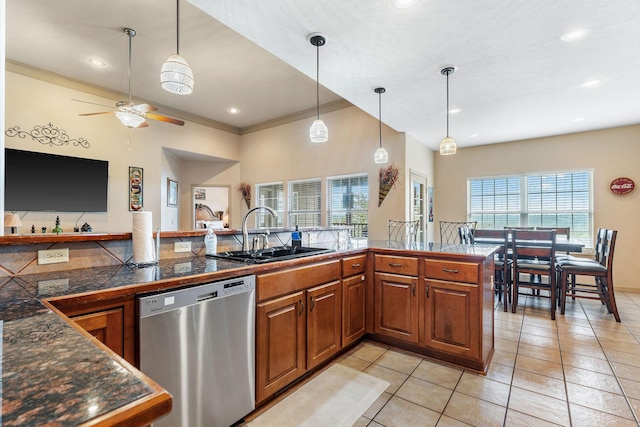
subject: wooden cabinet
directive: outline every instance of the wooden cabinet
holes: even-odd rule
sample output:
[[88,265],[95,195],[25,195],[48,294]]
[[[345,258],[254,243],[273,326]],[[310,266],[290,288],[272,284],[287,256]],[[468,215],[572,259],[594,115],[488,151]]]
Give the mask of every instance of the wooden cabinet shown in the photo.
[[375,292],[374,301],[375,305],[374,328],[374,333],[395,338],[412,343],[418,343],[418,299],[416,295],[418,278],[417,277],[375,272]]
[[258,298],[256,317],[256,402],[262,402],[309,370],[335,355],[341,349],[341,310],[342,306],[340,274],[340,261],[329,262],[263,274],[257,276]]
[[345,347],[361,338],[366,332],[366,289],[367,283],[365,274],[367,255],[356,255],[358,256],[346,257],[342,261],[342,346]]
[[291,382],[300,376],[306,371],[305,362],[306,348],[305,337],[306,333],[305,294],[301,291],[257,305],[256,328],[256,400],[260,402]]
[[128,297],[116,300],[100,301],[86,300],[79,297],[49,301],[80,326],[107,346],[117,354],[133,365],[135,365],[135,336],[134,297]]
[[341,347],[341,286],[339,280],[328,284],[312,288],[307,291],[307,369],[312,369],[335,354]]

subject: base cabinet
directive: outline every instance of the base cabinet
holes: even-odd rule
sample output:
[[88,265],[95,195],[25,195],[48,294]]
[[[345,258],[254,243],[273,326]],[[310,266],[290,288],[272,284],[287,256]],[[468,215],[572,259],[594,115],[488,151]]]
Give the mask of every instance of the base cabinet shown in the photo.
[[123,309],[120,307],[109,310],[78,316],[72,317],[73,321],[100,341],[106,345],[117,354],[124,357],[124,341],[123,328],[124,322],[123,313]]
[[257,304],[256,331],[256,399],[259,403],[306,372],[305,362],[306,352],[306,333],[305,292],[297,292],[281,298],[263,303]]
[[364,274],[352,276],[342,280],[342,292],[343,296],[342,313],[342,343],[343,347],[355,342],[365,334],[366,330],[366,279]]
[[406,276],[386,273],[375,273],[375,306],[374,333],[413,343],[418,343],[418,298],[416,297],[417,277]]
[[336,354],[341,347],[341,289],[340,282],[337,281],[332,283],[312,288],[307,291],[307,369],[312,369]]

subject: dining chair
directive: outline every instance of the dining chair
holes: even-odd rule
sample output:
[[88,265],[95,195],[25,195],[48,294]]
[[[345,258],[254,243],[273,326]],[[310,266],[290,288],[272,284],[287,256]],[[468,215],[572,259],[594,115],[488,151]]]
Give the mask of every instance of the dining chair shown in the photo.
[[[513,252],[512,313],[516,313],[520,288],[527,288],[537,291],[549,291],[551,319],[555,319],[556,305],[556,281],[555,246],[556,230],[512,230],[510,245]],[[546,297],[541,292],[537,297]]]
[[[613,281],[613,258],[617,234],[617,230],[599,229],[597,237],[595,254],[593,259],[588,259],[577,257],[569,257],[558,261],[557,268],[559,278],[560,300],[560,314],[565,313],[567,295],[571,296],[574,301],[575,297],[600,300],[606,307],[609,313],[613,314],[616,321],[620,323],[620,318],[615,300]],[[594,283],[579,283],[575,280],[577,276],[594,278]]]
[[505,229],[500,230],[486,229],[475,229],[473,237],[474,244],[482,244],[484,241],[492,243],[496,241],[501,241],[501,247],[494,256],[494,285],[495,293],[498,297],[498,301],[503,301],[504,309],[505,313],[508,309],[508,301],[511,301],[512,267],[513,262],[508,256],[508,240],[509,232]]
[[[561,235],[566,236],[567,241],[568,240],[570,239],[570,227],[537,227],[534,229],[539,230],[551,230],[555,229],[556,231],[556,236],[560,236]],[[570,254],[570,252],[566,250],[566,255]]]
[[419,224],[419,220],[411,221],[393,220],[389,219],[388,222],[388,234],[389,242],[393,242],[405,244],[415,244],[416,242]]
[[477,225],[477,221],[439,221],[440,235],[440,244],[446,244],[472,243],[472,237]]

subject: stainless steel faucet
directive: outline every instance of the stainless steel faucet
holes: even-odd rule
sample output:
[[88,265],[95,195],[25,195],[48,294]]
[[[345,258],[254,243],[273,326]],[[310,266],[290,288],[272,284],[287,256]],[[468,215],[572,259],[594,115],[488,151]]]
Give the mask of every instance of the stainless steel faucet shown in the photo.
[[252,212],[257,210],[264,209],[271,213],[274,218],[277,218],[277,212],[273,209],[269,207],[265,206],[258,206],[249,210],[246,214],[243,219],[242,226],[243,241],[242,242],[242,250],[246,252],[248,249],[249,244],[248,242],[247,219]]

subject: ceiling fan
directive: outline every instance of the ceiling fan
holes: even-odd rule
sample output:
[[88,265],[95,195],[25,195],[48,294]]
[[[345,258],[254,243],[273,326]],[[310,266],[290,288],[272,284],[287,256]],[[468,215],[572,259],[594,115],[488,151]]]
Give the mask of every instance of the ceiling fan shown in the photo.
[[[153,112],[158,108],[146,103],[134,105],[131,99],[131,55],[132,47],[131,40],[136,34],[136,30],[129,28],[124,28],[124,32],[129,38],[129,59],[128,73],[129,87],[129,97],[128,101],[118,101],[115,105],[115,110],[102,112],[78,114],[81,116],[89,116],[107,114],[115,114],[118,119],[127,127],[132,128],[140,128],[149,126],[146,119],[152,119],[182,126],[184,125],[184,121],[173,118]],[[75,101],[98,105],[102,105],[80,100],[73,99]]]

